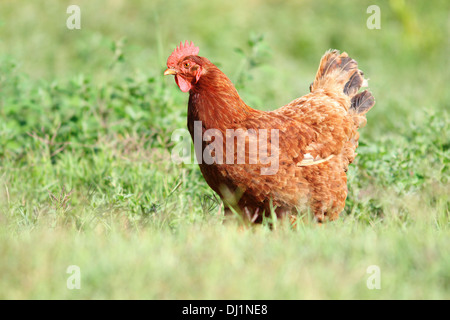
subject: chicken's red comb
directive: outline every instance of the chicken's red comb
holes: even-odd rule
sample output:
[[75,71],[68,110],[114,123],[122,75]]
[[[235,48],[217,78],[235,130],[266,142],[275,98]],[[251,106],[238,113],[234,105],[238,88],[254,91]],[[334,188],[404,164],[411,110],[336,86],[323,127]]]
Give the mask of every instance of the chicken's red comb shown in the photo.
[[167,61],[167,65],[168,67],[175,66],[178,62],[178,61],[184,57],[192,55],[198,55],[199,51],[199,48],[194,46],[193,42],[189,43],[186,39],[184,46],[181,41],[180,44],[172,53],[169,57]]

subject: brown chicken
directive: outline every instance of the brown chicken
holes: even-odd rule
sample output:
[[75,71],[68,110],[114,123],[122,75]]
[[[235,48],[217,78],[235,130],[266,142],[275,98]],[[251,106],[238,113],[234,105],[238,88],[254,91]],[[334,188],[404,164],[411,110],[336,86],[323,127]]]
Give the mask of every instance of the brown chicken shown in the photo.
[[207,59],[198,55],[199,49],[186,41],[184,46],[181,42],[168,59],[165,75],[174,75],[176,83],[182,91],[190,93],[188,107],[188,128],[193,140],[200,169],[207,183],[224,201],[226,214],[234,210],[252,222],[261,222],[264,215],[269,216],[273,211],[279,217],[311,209],[317,221],[334,220],[344,210],[347,193],[347,182],[346,171],[354,159],[359,136],[357,129],[366,124],[365,114],[375,103],[372,94],[367,90],[357,93],[362,86],[367,86],[363,72],[358,69],[357,62],[344,53],[340,54],[337,50],[330,50],[322,57],[315,79],[310,86],[310,93],[274,111],[267,112],[253,109],[242,100],[229,78]]

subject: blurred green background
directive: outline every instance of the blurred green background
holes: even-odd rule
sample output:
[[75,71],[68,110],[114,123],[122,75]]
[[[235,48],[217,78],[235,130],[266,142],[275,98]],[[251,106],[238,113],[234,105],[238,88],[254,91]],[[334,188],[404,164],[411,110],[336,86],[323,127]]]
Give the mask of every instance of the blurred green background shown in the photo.
[[[86,1],[2,0],[0,4],[0,256],[0,298],[88,298],[215,299],[386,298],[450,298],[449,211],[449,140],[448,111],[450,106],[449,31],[450,1],[255,1]],[[197,165],[178,165],[169,161],[173,130],[186,127],[187,94],[181,92],[170,77],[162,77],[167,58],[180,41],[190,40],[200,47],[200,55],[208,58],[232,79],[246,103],[257,109],[273,110],[308,92],[322,54],[331,47],[348,53],[365,73],[377,104],[368,114],[368,125],[361,130],[359,155],[348,171],[349,196],[341,220],[319,228],[305,221],[296,228],[281,225],[273,231],[266,225],[244,230],[233,224],[224,225],[217,213],[220,203],[204,181]],[[65,287],[67,265],[80,265],[82,274],[82,290],[72,292]],[[377,264],[382,269],[382,291],[366,289],[366,267]],[[69,30],[66,25],[68,5],[81,7],[81,30]],[[375,4],[381,9],[381,29],[367,29],[368,7]]]

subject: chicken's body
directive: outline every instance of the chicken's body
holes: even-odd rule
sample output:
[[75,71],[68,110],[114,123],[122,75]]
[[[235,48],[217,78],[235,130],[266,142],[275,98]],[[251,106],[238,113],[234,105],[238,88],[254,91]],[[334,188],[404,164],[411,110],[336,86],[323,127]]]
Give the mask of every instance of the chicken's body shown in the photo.
[[[199,165],[206,182],[225,202],[250,220],[256,222],[261,221],[263,213],[269,215],[272,206],[278,216],[310,208],[318,221],[335,220],[344,208],[347,194],[347,180],[346,173],[348,166],[354,159],[359,135],[356,129],[365,122],[364,114],[375,104],[372,95],[367,91],[356,94],[363,84],[363,73],[358,70],[356,62],[344,53],[340,55],[337,51],[329,51],[323,57],[315,80],[311,86],[311,92],[274,111],[265,112],[250,108],[242,101],[230,80],[214,65],[206,59],[193,54],[182,59],[189,62],[189,71],[193,72],[189,88],[190,94],[188,109],[188,127],[193,139],[203,140],[198,158],[204,155],[205,150],[212,142],[223,145],[223,156],[214,148],[213,157],[215,161],[209,164],[203,161]],[[267,161],[266,155],[277,155],[276,165]],[[205,138],[209,131],[214,128],[214,139]],[[183,91],[183,80],[177,77],[177,82]],[[195,123],[201,124],[201,130],[195,130]],[[256,156],[254,150],[251,145],[258,146]],[[240,137],[246,142],[239,146]],[[169,70],[175,69],[168,62]],[[264,138],[268,146],[264,149]]]

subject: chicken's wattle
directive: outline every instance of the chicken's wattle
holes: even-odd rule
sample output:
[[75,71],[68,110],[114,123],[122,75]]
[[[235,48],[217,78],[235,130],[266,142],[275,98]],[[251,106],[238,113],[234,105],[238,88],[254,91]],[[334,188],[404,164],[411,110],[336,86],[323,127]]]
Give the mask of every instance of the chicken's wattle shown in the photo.
[[192,85],[182,77],[180,75],[176,75],[175,78],[175,80],[181,91],[186,92],[187,92],[191,89]]

